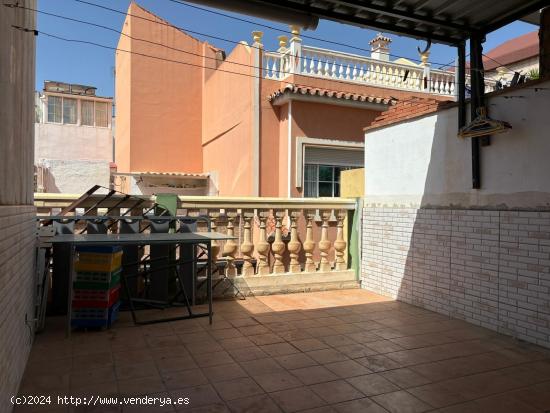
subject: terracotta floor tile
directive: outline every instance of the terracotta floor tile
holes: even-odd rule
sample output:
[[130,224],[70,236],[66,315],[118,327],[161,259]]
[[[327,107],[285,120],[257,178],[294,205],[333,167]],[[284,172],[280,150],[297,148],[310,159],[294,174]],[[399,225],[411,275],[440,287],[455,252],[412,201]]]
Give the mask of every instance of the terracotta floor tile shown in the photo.
[[206,341],[199,341],[185,344],[186,349],[193,355],[217,352],[223,350],[223,347],[217,342],[213,340]]
[[319,397],[329,404],[333,404],[356,399],[363,398],[365,395],[354,387],[344,380],[333,381],[321,383],[309,386]]
[[227,403],[231,411],[235,413],[280,413],[281,409],[277,405],[268,395],[263,394],[254,396],[242,398],[230,401]]
[[300,411],[300,413],[336,413],[336,411],[332,406],[324,405],[326,406],[322,406],[304,410]]
[[480,411],[488,413],[519,413],[517,412],[526,413],[540,413],[540,410],[524,402],[514,398],[508,394],[500,394],[476,400],[475,403],[479,407]]
[[113,358],[110,352],[100,353],[85,355],[77,356],[73,357],[72,362],[72,370],[74,371],[86,369],[93,369],[98,368],[109,367],[113,365]]
[[323,337],[339,334],[331,327],[323,326],[325,327],[317,327],[305,328],[305,332],[309,334],[310,336],[318,338]]
[[[219,337],[215,337],[214,334],[208,332],[201,329],[200,331],[186,332],[182,333],[180,332],[177,336],[180,342],[185,344],[200,341],[198,342],[204,341],[208,341],[212,339],[213,336],[216,339],[221,338]],[[235,329],[229,329],[235,335]],[[218,330],[221,331],[227,331],[225,330]],[[241,335],[237,331],[237,334]],[[221,337],[223,338],[229,338],[227,337]],[[236,337],[234,335],[232,337]]]
[[395,391],[397,392],[387,393],[373,397],[372,399],[391,413],[419,413],[431,410],[430,406],[410,394],[405,391]]
[[312,358],[319,363],[322,364],[348,360],[348,357],[336,350],[337,349],[330,348],[326,349],[318,350],[306,352],[306,354]]
[[292,345],[288,343],[273,343],[275,344],[270,344],[262,346],[259,346],[261,350],[268,354],[268,355],[272,357],[281,356],[298,353],[301,352],[297,348]]
[[468,401],[467,398],[458,393],[455,389],[445,386],[444,383],[434,383],[407,389],[407,391],[419,399],[436,408],[440,408]]
[[267,334],[273,332],[265,326],[261,325],[257,325],[247,326],[239,328],[238,330],[242,335],[247,336],[254,335]]
[[226,364],[204,368],[202,371],[207,378],[212,382],[224,381],[229,380],[246,377],[248,376],[246,372],[239,365],[235,363]]
[[399,351],[404,349],[397,344],[389,340],[376,340],[378,341],[373,341],[366,343],[366,346],[371,349],[377,353],[382,354],[394,352]]
[[352,360],[346,360],[344,361],[329,363],[324,365],[326,368],[335,373],[338,377],[343,378],[347,378],[351,377],[364,375],[372,372],[362,365]]
[[348,382],[367,396],[372,396],[395,391],[399,390],[399,387],[385,378],[379,373],[374,373],[347,379]]
[[299,379],[303,383],[307,385],[336,380],[339,379],[337,375],[326,368],[322,366],[310,366],[302,368],[293,370],[290,372]]
[[196,368],[198,367],[194,359],[189,355],[184,356],[167,358],[155,361],[157,368],[161,374],[171,372]]
[[229,354],[238,362],[243,362],[255,360],[268,357],[268,355],[262,350],[256,346],[254,347],[248,347],[243,349],[239,349],[229,350]]
[[352,359],[362,358],[368,356],[377,354],[377,352],[364,345],[356,343],[351,345],[337,347],[339,351],[348,357]]
[[316,338],[305,338],[307,339],[295,340],[291,341],[292,345],[301,351],[305,352],[323,349],[329,348],[329,345],[320,340]]
[[286,331],[282,331],[276,332],[280,337],[292,343],[293,341],[300,340],[307,338],[311,338],[311,336],[306,332],[302,330],[290,330]]
[[[150,360],[154,360],[150,349],[140,349],[138,350],[133,350],[116,352],[112,353],[112,357],[114,361],[115,365],[125,365],[137,363],[142,363]],[[184,349],[186,353],[188,352]]]
[[387,413],[387,411],[375,402],[368,398],[362,398],[354,400],[336,404],[332,406],[337,412],[342,413]]
[[244,318],[232,319],[228,320],[233,326],[238,328],[241,327],[250,326],[254,326],[259,324],[256,320],[251,317],[242,317]]
[[227,407],[225,403],[214,403],[216,404],[211,404],[203,406],[193,407],[192,407],[188,409],[182,410],[183,411],[191,413],[230,413],[230,411],[228,407]]
[[[209,384],[195,386],[183,389],[174,390],[169,392],[171,397],[176,398],[189,398],[189,405],[181,407],[187,409],[210,405],[214,404],[223,403],[215,389]],[[180,408],[175,410],[181,410]]]
[[317,365],[317,362],[310,357],[303,353],[297,353],[276,357],[274,357],[278,364],[279,364],[286,369],[290,370],[295,369],[311,366]]
[[550,381],[530,386],[529,387],[510,392],[510,394],[513,398],[529,404],[530,405],[543,411],[550,411]]
[[120,394],[124,396],[138,396],[147,394],[156,393],[162,392],[166,390],[164,383],[159,375],[148,377],[126,380],[118,380],[118,389]]
[[244,337],[239,337],[227,339],[219,340],[219,344],[226,350],[237,349],[245,348],[255,346],[255,344],[246,337],[242,336]]
[[332,347],[334,347],[338,349],[343,346],[352,345],[356,344],[356,342],[350,338],[345,335],[341,334],[336,335],[323,337],[320,338],[320,340]]
[[[217,351],[212,353],[196,354],[192,356],[198,366],[202,368],[207,367],[224,364],[231,363],[235,362],[230,353],[224,350],[225,351]],[[245,351],[249,349],[243,349],[238,351]]]
[[293,375],[286,371],[282,371],[278,372],[274,372],[260,375],[253,376],[253,379],[267,392],[271,392],[283,390],[302,386],[302,383]]
[[210,330],[209,335],[216,340],[230,339],[240,337],[244,336],[243,335],[238,329],[232,327],[230,328],[220,329],[211,331]]
[[314,392],[307,387],[297,388],[271,393],[271,396],[280,407],[282,408],[284,412],[290,413],[298,411],[320,407],[326,404],[322,399],[317,396]]
[[265,333],[267,334],[253,335],[248,336],[249,340],[253,342],[255,344],[259,346],[277,343],[281,343],[286,341],[276,334],[272,333]]
[[264,392],[259,385],[252,379],[247,377],[248,378],[243,378],[231,380],[227,381],[217,382],[213,384],[216,390],[225,401],[228,401],[245,397],[261,394]]
[[117,380],[121,380],[132,379],[151,376],[158,375],[158,370],[156,365],[154,361],[147,361],[143,363],[130,364],[124,365],[115,365],[115,372]]
[[247,371],[249,375],[258,375],[270,373],[279,372],[284,370],[276,361],[271,358],[265,358],[249,361],[241,362],[240,365]]
[[389,358],[384,355],[374,355],[361,358],[355,360],[366,367],[370,370],[375,372],[379,372],[394,369],[404,367],[400,363],[393,360]]
[[407,368],[403,368],[401,369],[397,369],[384,372],[381,373],[384,377],[400,387],[406,389],[411,387],[415,387],[423,385],[430,383],[430,380],[411,370]]
[[205,369],[204,370],[198,369],[190,369],[188,370],[182,370],[171,372],[162,373],[161,376],[164,383],[167,389],[172,390],[180,389],[188,387],[192,387],[208,383],[208,380],[204,373]]
[[70,374],[70,385],[71,389],[75,389],[88,384],[93,384],[98,383],[115,381],[116,379],[115,373],[113,367],[107,367],[103,368],[89,370],[85,370],[75,371]]
[[149,347],[154,348],[170,347],[177,346],[183,344],[179,337],[175,335],[169,336],[160,336],[146,337],[146,341]]

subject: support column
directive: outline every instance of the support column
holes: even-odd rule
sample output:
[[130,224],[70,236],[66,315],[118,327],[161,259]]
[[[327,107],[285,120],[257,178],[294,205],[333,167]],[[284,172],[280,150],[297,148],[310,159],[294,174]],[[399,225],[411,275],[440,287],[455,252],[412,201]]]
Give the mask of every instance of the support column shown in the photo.
[[550,76],[550,7],[545,7],[547,8],[542,9],[540,15],[539,42],[539,74],[540,78],[544,78],[546,76]]
[[[471,121],[477,116],[478,107],[479,108],[483,107],[484,97],[484,82],[482,56],[482,36],[479,34],[474,34],[470,39],[471,80]],[[480,137],[475,138],[471,138],[472,152],[472,187],[475,189],[481,189],[480,162]]]

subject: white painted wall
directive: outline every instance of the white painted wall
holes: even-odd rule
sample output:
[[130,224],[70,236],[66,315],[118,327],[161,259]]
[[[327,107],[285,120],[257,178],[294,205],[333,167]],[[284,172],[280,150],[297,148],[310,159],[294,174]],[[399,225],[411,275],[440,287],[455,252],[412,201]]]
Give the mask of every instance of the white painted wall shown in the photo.
[[[44,174],[44,192],[55,193],[59,193],[82,194],[96,184],[108,188],[110,181],[110,161],[106,160],[77,160],[55,159],[43,159],[38,161],[38,165],[42,166],[48,172]],[[106,190],[97,192],[103,194]]]
[[512,124],[513,130],[507,133],[493,136],[491,146],[481,148],[481,190],[471,189],[471,141],[457,137],[457,108],[451,108],[432,115],[366,132],[365,140],[366,205],[382,205],[415,207],[419,206],[492,207],[523,207],[534,208],[550,206],[550,94],[548,90],[550,81],[535,85],[541,90],[535,91],[533,86],[490,97],[488,106],[490,116],[495,119],[505,120]]
[[52,159],[77,160],[82,159],[111,161],[113,158],[113,147],[112,132],[110,128],[102,128],[86,126],[46,123],[35,123],[35,162],[41,159]]

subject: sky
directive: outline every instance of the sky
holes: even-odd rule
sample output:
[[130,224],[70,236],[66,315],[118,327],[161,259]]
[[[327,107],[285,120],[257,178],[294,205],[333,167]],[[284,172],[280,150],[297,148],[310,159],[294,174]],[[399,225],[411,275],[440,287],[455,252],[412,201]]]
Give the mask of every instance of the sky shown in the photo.
[[[114,96],[114,51],[76,43],[69,43],[38,34],[37,45],[36,90],[42,90],[44,80],[51,80],[97,86],[97,94],[101,96]],[[180,4],[170,0],[137,0],[138,4],[180,28],[235,41],[245,40],[250,44],[252,39],[251,32],[255,30],[264,30],[263,42],[266,50],[275,50],[277,46],[277,35],[288,34],[288,27],[282,24],[241,15],[222,12],[276,28],[280,31],[271,30],[256,24],[239,21]],[[303,44],[368,56],[366,52],[355,48],[369,49],[369,42],[378,32],[324,20],[321,20],[316,30],[303,32],[303,34],[344,44],[352,47],[338,46],[321,41],[303,38]],[[120,33],[65,20],[56,17],[38,13],[37,30],[67,38],[91,41],[112,47],[116,47]],[[120,32],[124,18],[123,15],[71,0],[38,0],[38,10],[49,13],[100,24]],[[485,53],[508,39],[536,30],[536,26],[521,22],[515,22],[488,35],[484,48]],[[393,41],[390,48],[390,54],[418,60],[417,45],[423,49],[426,42],[390,34]],[[456,48],[433,43],[430,58],[433,68],[453,61],[456,56]],[[85,0],[122,11],[127,11],[130,0]],[[234,43],[217,40],[194,34],[192,35],[228,52],[234,47]]]

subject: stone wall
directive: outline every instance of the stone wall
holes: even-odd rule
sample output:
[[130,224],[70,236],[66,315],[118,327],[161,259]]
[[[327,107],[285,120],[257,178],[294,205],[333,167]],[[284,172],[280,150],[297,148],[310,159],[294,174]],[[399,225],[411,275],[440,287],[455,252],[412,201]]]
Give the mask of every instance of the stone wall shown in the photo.
[[372,291],[531,342],[550,348],[550,212],[497,210],[389,208],[366,207],[363,212],[363,248],[362,287]]

